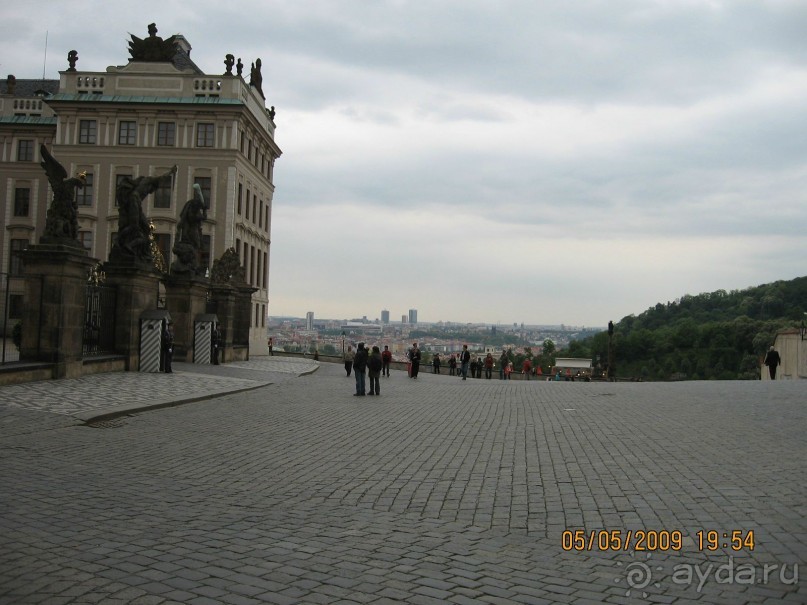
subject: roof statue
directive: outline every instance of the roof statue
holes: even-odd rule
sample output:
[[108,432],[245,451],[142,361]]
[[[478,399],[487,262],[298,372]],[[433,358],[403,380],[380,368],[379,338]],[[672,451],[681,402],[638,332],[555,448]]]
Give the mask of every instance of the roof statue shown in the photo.
[[251,66],[250,78],[249,85],[255,88],[259,93],[264,98],[264,94],[262,90],[262,76],[261,72],[262,62],[259,57]]
[[130,34],[129,51],[131,55],[131,60],[137,61],[154,62],[171,62],[177,50],[177,45],[176,36],[172,36],[165,40],[156,35],[158,30],[155,24],[151,23],[148,27],[149,37],[145,39],[141,39],[134,35]]
[[70,50],[67,57],[68,61],[69,67],[67,71],[71,71],[72,72],[76,71],[76,64],[79,58],[77,50]]
[[82,188],[86,182],[86,173],[82,172],[75,177],[69,178],[66,169],[50,154],[45,145],[40,145],[40,152],[43,159],[40,164],[45,171],[53,193],[53,198],[47,213],[44,234],[40,241],[44,243],[67,244],[80,246],[77,237],[78,233],[77,206],[75,198],[75,192],[77,188]]

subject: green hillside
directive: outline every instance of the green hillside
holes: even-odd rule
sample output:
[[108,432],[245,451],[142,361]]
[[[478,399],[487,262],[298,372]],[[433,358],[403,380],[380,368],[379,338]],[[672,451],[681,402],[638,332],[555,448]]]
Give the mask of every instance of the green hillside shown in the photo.
[[[629,315],[616,323],[613,338],[615,375],[620,378],[640,378],[648,380],[691,379],[755,379],[759,377],[759,361],[773,341],[777,331],[783,328],[801,326],[807,311],[807,276],[788,281],[780,281],[746,289],[687,295],[666,304],[660,303],[637,316]],[[607,360],[608,334],[603,332],[592,337],[570,343],[568,349],[558,352],[559,356],[596,358],[603,366]]]

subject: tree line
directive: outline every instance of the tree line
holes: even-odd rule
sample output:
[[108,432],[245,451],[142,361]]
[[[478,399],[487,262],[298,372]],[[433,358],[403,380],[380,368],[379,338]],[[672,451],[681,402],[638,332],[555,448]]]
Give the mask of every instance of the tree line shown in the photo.
[[[758,379],[761,359],[780,329],[803,326],[807,309],[807,276],[788,281],[781,281],[742,290],[724,291],[687,295],[666,304],[659,303],[637,316],[630,315],[615,323],[612,342],[615,376],[650,380],[701,379]],[[601,365],[606,365],[608,357],[608,333],[602,332],[591,337],[572,342],[559,356],[591,358]]]

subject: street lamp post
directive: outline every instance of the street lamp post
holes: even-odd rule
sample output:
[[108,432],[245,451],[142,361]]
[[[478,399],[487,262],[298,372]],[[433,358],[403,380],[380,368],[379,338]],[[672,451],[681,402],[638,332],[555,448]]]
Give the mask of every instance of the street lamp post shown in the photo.
[[613,356],[612,339],[614,331],[614,325],[612,321],[609,321],[608,326],[608,363],[607,380],[611,381],[613,377]]
[[342,331],[341,335],[342,337],[342,357],[344,360],[345,350],[345,331]]

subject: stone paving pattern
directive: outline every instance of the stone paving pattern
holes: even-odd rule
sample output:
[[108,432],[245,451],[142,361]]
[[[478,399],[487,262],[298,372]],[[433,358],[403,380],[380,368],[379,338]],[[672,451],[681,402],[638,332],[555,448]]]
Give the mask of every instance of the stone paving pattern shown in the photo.
[[[185,367],[173,376],[118,374],[95,378],[123,396],[145,382],[170,397],[166,379],[179,379],[184,396],[250,381],[270,385],[166,409],[139,412],[119,420],[117,428],[92,428],[41,403],[51,390],[58,409],[67,392],[74,401],[82,389],[57,381],[26,386],[31,404],[23,404],[19,387],[0,387],[0,603],[92,604],[413,603],[627,604],[631,603],[806,604],[804,580],[793,578],[807,558],[806,391],[800,382],[588,383],[467,380],[422,373],[417,381],[397,372],[381,382],[381,397],[352,397],[353,382],[338,365],[325,364],[309,376],[313,361],[262,358],[239,366]],[[689,537],[682,552],[563,551],[560,540],[565,529],[680,530]],[[755,531],[755,550],[700,552],[692,539],[698,529]],[[707,579],[684,583],[675,572],[696,567]],[[722,582],[742,567],[746,574]]]

